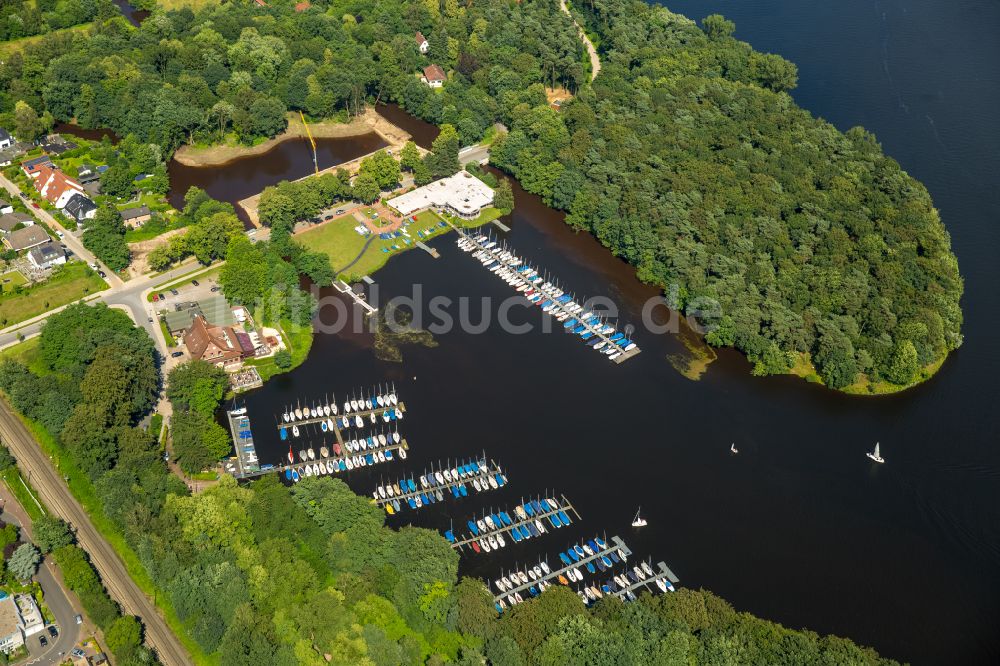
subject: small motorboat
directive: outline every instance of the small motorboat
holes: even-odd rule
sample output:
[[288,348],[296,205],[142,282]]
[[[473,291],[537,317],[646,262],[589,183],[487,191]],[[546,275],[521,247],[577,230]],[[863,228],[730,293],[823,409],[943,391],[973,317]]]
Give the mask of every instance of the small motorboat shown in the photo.
[[298,437],[299,435],[299,430],[297,426],[293,424],[292,429],[292,433],[294,437]]
[[356,427],[363,427],[363,421],[360,416],[355,416],[355,423]]
[[315,452],[312,448],[308,448],[310,449],[307,449],[307,455],[310,460],[315,460]]

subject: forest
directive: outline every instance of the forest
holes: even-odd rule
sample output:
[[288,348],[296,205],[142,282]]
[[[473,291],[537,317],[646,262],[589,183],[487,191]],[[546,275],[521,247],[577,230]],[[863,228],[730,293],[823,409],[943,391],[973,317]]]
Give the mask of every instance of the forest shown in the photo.
[[[50,318],[44,328],[32,369],[9,359],[0,364],[0,388],[16,408],[58,439],[61,469],[82,471],[100,512],[122,535],[131,553],[156,587],[158,599],[198,662],[225,666],[324,664],[389,666],[405,664],[568,664],[894,664],[848,640],[788,629],[737,610],[709,592],[684,589],[664,595],[645,594],[630,604],[608,596],[587,610],[573,591],[558,586],[497,618],[489,591],[480,579],[459,578],[459,554],[435,531],[414,527],[388,528],[383,510],[336,478],[309,478],[289,488],[272,475],[244,485],[228,476],[196,496],[165,464],[161,443],[141,426],[159,389],[152,340],[123,313],[103,306],[77,304]],[[152,656],[139,645],[140,629],[134,618],[122,617],[64,525],[47,525],[39,544],[52,551],[65,577],[113,646],[118,664],[151,664]],[[175,456],[219,455],[220,428],[210,417],[221,405],[225,378],[211,365],[196,360],[176,367],[170,375],[168,393],[176,411],[172,428],[204,433],[202,438],[185,443]]]

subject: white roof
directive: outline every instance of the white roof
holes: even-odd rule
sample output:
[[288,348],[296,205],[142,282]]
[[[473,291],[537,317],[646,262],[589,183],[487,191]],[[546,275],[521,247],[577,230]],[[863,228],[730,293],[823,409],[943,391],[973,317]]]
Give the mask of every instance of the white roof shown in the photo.
[[432,207],[450,207],[460,212],[472,214],[493,203],[494,191],[482,181],[465,171],[461,171],[452,176],[444,178],[387,201],[387,205],[397,210],[406,217],[416,211]]

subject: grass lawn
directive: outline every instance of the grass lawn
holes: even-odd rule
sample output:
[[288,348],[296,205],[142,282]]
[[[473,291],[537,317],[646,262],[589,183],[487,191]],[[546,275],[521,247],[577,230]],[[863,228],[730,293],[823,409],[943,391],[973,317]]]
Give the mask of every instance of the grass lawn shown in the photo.
[[24,275],[17,271],[11,271],[0,275],[0,295],[12,292],[16,286],[25,284],[27,280]]
[[0,42],[0,59],[5,59],[15,52],[19,51],[32,44],[40,41],[48,35],[61,34],[68,34],[74,32],[82,31],[90,27],[90,22],[67,28],[55,30],[43,35],[36,35],[8,41],[4,42]]
[[26,289],[21,294],[5,293],[0,298],[0,325],[5,327],[35,316],[57,307],[70,303],[107,288],[107,284],[97,274],[82,262],[72,262],[56,269],[48,280]]
[[41,360],[39,354],[40,337],[36,336],[0,351],[0,360],[8,358],[18,360],[28,367],[31,371],[40,376],[49,374],[49,370]]
[[[296,236],[297,240],[310,250],[326,253],[330,257],[332,266],[346,279],[350,280],[373,273],[384,265],[392,256],[415,247],[416,241],[424,241],[450,231],[450,227],[440,227],[441,216],[429,209],[417,214],[415,222],[411,221],[400,229],[409,234],[389,239],[383,239],[375,236],[362,255],[352,264],[371,237],[360,236],[353,228],[359,223],[350,215],[310,229]],[[467,228],[474,228],[500,217],[500,211],[494,208],[488,208],[475,220],[468,221],[449,217],[454,224]],[[362,209],[363,213],[370,215],[371,209]]]
[[45,513],[38,499],[38,495],[36,491],[28,485],[21,475],[17,467],[13,466],[3,471],[2,475],[4,482],[12,493],[28,514],[32,521],[39,520]]
[[280,326],[285,344],[291,353],[292,361],[291,367],[286,369],[278,369],[273,357],[247,360],[246,365],[256,367],[264,383],[273,376],[287,372],[301,365],[307,357],[311,348],[313,337],[313,331],[311,325],[305,326],[296,325],[289,320],[282,320]]
[[[135,229],[127,229],[125,235],[125,239],[127,243],[132,243],[150,240],[166,232],[178,229],[183,229],[186,225],[186,219],[182,217],[173,217],[164,215],[154,216],[154,217],[141,226]],[[131,206],[119,206],[120,210]]]

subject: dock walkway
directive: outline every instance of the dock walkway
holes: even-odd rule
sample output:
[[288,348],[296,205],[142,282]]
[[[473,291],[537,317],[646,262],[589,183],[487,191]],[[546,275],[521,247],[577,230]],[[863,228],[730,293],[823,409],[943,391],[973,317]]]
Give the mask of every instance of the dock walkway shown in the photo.
[[[480,468],[480,473],[470,475],[442,484],[437,484],[426,487],[418,486],[415,491],[397,494],[383,498],[380,496],[374,499],[381,508],[395,500],[399,501],[400,507],[408,506],[408,500],[417,498],[438,491],[449,491],[453,488],[464,485],[471,486],[473,480],[479,480],[482,488],[478,493],[493,489],[489,484],[489,478],[502,473],[499,466],[495,461],[491,460],[488,465],[483,466],[482,461],[476,461]],[[411,475],[402,477],[401,481],[407,479],[412,480],[415,476]]]
[[256,475],[262,472],[256,452],[248,416],[245,407],[227,411],[227,418],[233,439],[236,456],[236,465],[240,478],[250,475]]
[[587,563],[600,558],[614,551],[621,551],[627,556],[631,556],[632,552],[618,536],[613,536],[606,547],[590,556],[581,558],[578,562],[553,570],[548,574],[495,596],[494,603],[510,595],[528,590],[531,586],[537,586],[539,581],[558,582],[558,577],[565,574],[567,570],[586,566]]
[[[462,551],[473,543],[490,536],[499,534],[506,537],[510,535],[511,543],[514,543],[512,532],[515,527],[519,528],[537,520],[542,520],[561,511],[571,513],[578,521],[582,517],[564,495],[559,495],[558,509],[550,509],[541,513],[536,513],[525,518],[514,521],[510,525],[506,525],[501,528],[490,530],[477,536],[470,534],[465,538],[455,541],[451,546],[457,550]],[[550,524],[546,526],[546,532],[556,529]],[[541,502],[541,498],[536,498]],[[525,502],[521,502],[522,507]]]
[[356,292],[346,283],[341,278],[333,281],[332,285],[338,292],[348,295],[370,315],[376,313],[378,309],[368,303],[364,297]]
[[[610,335],[602,333],[603,323],[596,326],[587,324],[579,319],[577,315],[564,308],[564,304],[560,303],[554,299],[546,299],[552,301],[551,310],[547,313],[554,317],[564,313],[568,316],[564,319],[572,319],[576,321],[591,333],[591,337],[596,337],[604,341],[605,345],[618,349],[620,353],[613,362],[619,364],[639,354],[641,350],[638,346],[627,352],[610,339]],[[463,230],[450,222],[448,222],[458,233],[461,237],[474,243],[494,261],[498,264],[509,266],[513,272],[517,282],[527,288],[538,289],[535,284],[516,269],[528,264],[523,263],[516,267],[511,266],[500,256],[501,252],[496,248],[488,249],[484,247]]]
[[638,589],[642,588],[654,593],[660,589],[655,585],[655,581],[659,579],[664,579],[669,580],[672,584],[679,583],[678,579],[668,567],[665,563],[661,561],[657,565],[659,571],[655,572],[653,576],[649,576],[644,580],[640,580],[617,592],[613,592],[612,594],[624,600],[626,592],[633,592]]

